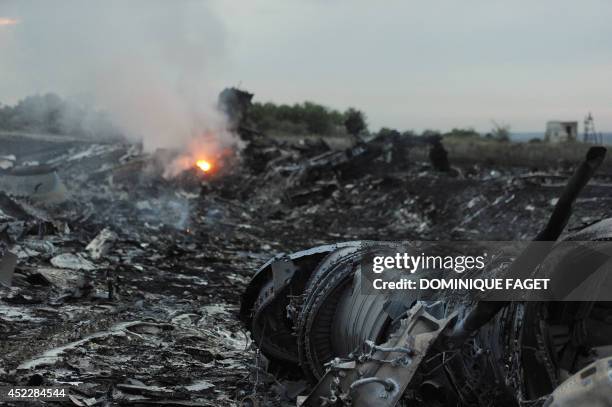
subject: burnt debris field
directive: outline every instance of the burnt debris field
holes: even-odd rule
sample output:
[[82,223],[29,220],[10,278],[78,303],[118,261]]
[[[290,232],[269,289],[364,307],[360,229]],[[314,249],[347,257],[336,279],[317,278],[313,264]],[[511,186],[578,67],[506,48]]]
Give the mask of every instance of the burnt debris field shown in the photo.
[[[476,240],[529,240],[543,226],[572,167],[553,166],[534,168],[465,161],[443,172],[417,152],[431,145],[383,137],[333,151],[322,141],[281,142],[259,133],[240,130],[244,144],[217,171],[205,172],[195,165],[173,177],[164,177],[164,152],[143,153],[140,146],[120,141],[97,142],[61,136],[6,133],[2,135],[3,170],[0,174],[0,246],[3,256],[0,274],[0,385],[72,386],[71,397],[64,405],[237,405],[242,400],[265,405],[295,405],[295,397],[306,390],[305,382],[266,370],[266,361],[238,319],[241,295],[254,272],[273,255],[334,242],[363,239]],[[611,179],[602,171],[576,202],[569,231],[609,216]]]
[[612,2],[600,1],[427,2],[311,1],[257,0],[237,4],[221,0],[0,1],[0,406],[432,407],[612,407],[612,153],[611,81]]

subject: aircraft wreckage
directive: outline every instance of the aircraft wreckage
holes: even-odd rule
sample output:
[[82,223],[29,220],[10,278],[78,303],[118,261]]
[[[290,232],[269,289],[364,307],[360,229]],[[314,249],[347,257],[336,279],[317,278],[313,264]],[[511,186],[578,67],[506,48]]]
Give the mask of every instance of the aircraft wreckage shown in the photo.
[[[257,271],[242,297],[241,318],[251,332],[254,341],[276,369],[294,374],[298,371],[312,383],[310,395],[297,401],[303,406],[353,405],[358,406],[612,406],[612,303],[600,301],[557,302],[535,301],[478,301],[467,304],[444,298],[435,301],[418,301],[409,290],[369,296],[360,289],[360,261],[367,251],[386,243],[354,241],[322,246],[295,253],[278,255],[270,260]],[[532,255],[529,247],[510,264],[523,275],[528,275],[540,265],[546,256],[556,250],[554,242],[560,237],[571,213],[572,204],[605,157],[606,149],[594,146],[567,184],[545,228],[533,240],[540,242],[551,242],[549,252]],[[606,219],[568,236],[564,240],[587,241],[612,241],[612,219]]]

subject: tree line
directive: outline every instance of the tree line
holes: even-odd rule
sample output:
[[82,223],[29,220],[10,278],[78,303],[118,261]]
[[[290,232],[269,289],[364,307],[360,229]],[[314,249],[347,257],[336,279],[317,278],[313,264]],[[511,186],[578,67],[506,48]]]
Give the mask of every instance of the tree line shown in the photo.
[[253,124],[259,131],[266,132],[275,131],[288,134],[301,135],[311,134],[318,135],[338,135],[345,134],[358,135],[368,129],[364,113],[354,108],[350,108],[343,112],[312,102],[297,103],[292,105],[284,104],[277,105],[271,102],[264,103],[256,102],[249,107],[249,118]]

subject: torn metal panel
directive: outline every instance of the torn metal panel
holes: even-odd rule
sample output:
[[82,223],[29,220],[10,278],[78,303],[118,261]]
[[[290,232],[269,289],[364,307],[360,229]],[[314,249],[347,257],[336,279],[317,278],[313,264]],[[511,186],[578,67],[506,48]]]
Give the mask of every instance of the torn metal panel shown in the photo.
[[116,241],[118,237],[116,233],[106,227],[87,245],[85,249],[89,252],[91,258],[95,260],[99,259],[106,254],[112,247]]
[[7,191],[9,194],[20,197],[27,197],[37,201],[49,203],[56,203],[63,202],[66,198],[68,192],[66,187],[58,175],[55,168],[50,166],[36,166],[32,167],[13,168],[9,170],[0,172],[0,190]]
[[84,270],[90,271],[95,269],[95,265],[91,262],[79,254],[67,253],[62,253],[50,259],[51,264],[56,267],[61,269]]

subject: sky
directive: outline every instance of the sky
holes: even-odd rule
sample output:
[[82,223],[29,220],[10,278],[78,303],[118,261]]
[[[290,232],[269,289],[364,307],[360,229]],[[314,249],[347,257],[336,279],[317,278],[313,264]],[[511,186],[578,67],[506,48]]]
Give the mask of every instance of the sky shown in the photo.
[[[434,1],[388,0],[381,2],[358,0],[175,0],[162,3],[169,9],[183,3],[206,3],[201,11],[207,15],[193,34],[207,37],[207,88],[219,89],[226,85],[239,86],[255,93],[255,101],[293,103],[309,100],[342,110],[352,106],[365,111],[372,131],[384,126],[402,130],[445,129],[456,127],[472,127],[480,131],[488,131],[495,122],[510,125],[513,131],[543,131],[547,120],[581,120],[592,111],[598,131],[612,131],[612,3],[608,0],[462,0],[438,0]],[[0,0],[0,52],[17,30],[36,32],[41,26],[26,26],[33,7],[19,7],[24,3],[52,8],[45,18],[54,19],[53,7],[62,1]],[[31,79],[46,76],[30,72],[27,80],[13,67],[8,69],[0,54],[0,100],[13,100],[56,83]],[[162,31],[173,25],[182,25],[184,16],[168,12],[168,19],[153,30]],[[124,10],[135,15],[118,21],[124,25],[138,19],[138,8]],[[60,11],[79,21],[79,8],[69,8]],[[122,5],[134,0],[122,2],[94,2],[98,5],[110,4],[123,14]],[[1,18],[21,20],[17,25],[3,24]],[[86,28],[77,34],[86,42],[89,35]],[[58,86],[61,90],[77,92],[76,86]],[[108,52],[121,47],[121,42],[115,42]],[[72,75],[62,78],[65,85]],[[37,25],[50,23],[39,19]],[[104,34],[113,37],[113,29]],[[45,70],[44,63],[36,69]]]

